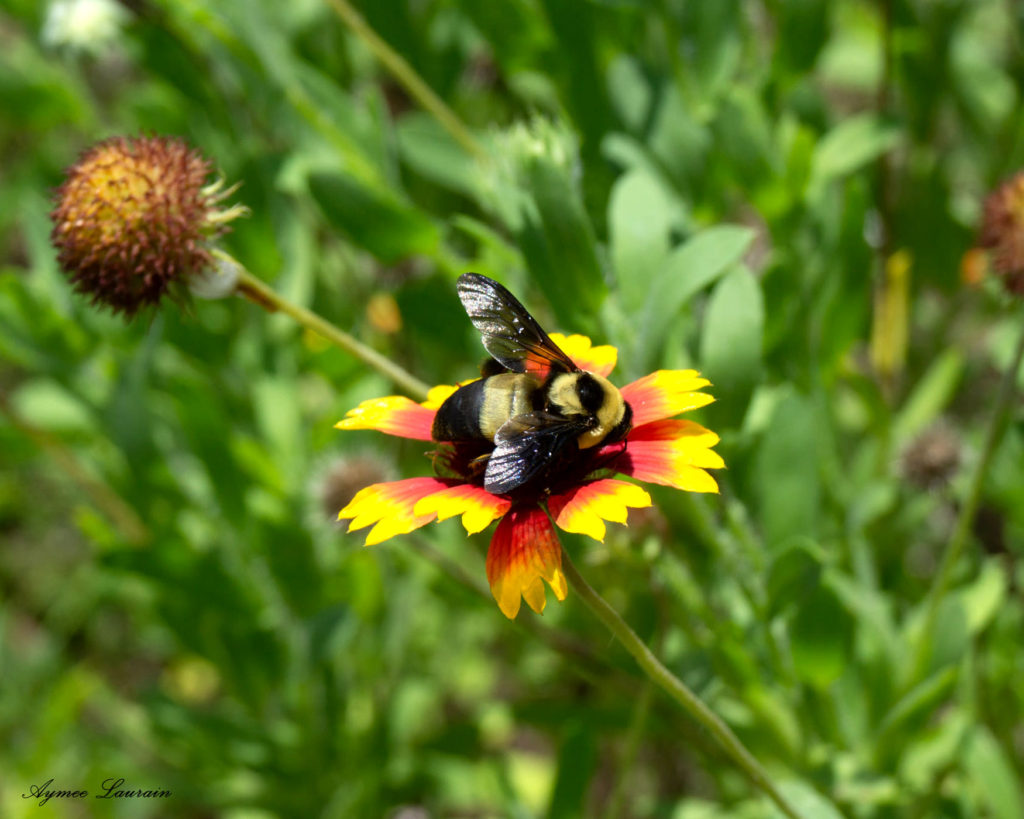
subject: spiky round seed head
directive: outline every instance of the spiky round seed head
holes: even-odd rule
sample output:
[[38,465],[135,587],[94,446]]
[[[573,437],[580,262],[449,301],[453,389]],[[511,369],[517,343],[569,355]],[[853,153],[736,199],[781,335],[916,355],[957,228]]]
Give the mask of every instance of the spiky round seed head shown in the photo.
[[980,240],[982,246],[990,249],[992,253],[992,268],[1001,278],[1006,289],[1017,296],[1024,296],[1024,172],[1019,172],[1001,185],[986,198]]
[[51,239],[58,251],[58,262],[78,291],[130,318],[141,308],[158,303],[173,284],[185,284],[190,276],[205,270],[212,260],[206,242],[223,229],[221,221],[211,219],[217,208],[216,186],[203,188],[212,169],[209,162],[179,139],[156,137],[112,137],[85,151],[56,192]]

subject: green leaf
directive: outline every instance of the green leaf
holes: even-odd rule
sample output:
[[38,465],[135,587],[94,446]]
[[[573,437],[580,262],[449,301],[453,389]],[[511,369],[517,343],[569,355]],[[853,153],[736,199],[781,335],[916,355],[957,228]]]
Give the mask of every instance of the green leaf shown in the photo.
[[829,5],[826,0],[789,0],[777,6],[777,45],[774,51],[780,61],[794,72],[810,72],[822,49],[829,40]]
[[736,85],[735,78],[742,59],[742,47],[741,28],[735,23],[742,15],[741,3],[736,0],[719,0],[712,3],[687,3],[678,8],[680,31],[685,32],[686,42],[690,43],[693,51],[686,61],[686,74],[693,74],[689,79],[691,93],[698,95],[702,102],[710,104]]
[[582,816],[588,788],[596,759],[593,730],[587,722],[582,722],[571,727],[561,746],[558,761],[558,773],[548,813],[549,817],[575,817]]
[[888,669],[905,666],[906,648],[894,623],[890,599],[881,591],[867,588],[861,583],[838,572],[831,572],[829,581],[845,607],[858,624],[858,650],[882,655],[882,661]]
[[[808,784],[798,780],[785,780],[778,783],[778,788],[784,797],[800,816],[806,819],[842,819],[842,815],[836,807],[825,797]],[[784,815],[776,806],[772,805],[772,819],[781,819]]]
[[800,678],[815,688],[824,689],[836,681],[846,668],[852,647],[853,625],[852,619],[829,584],[825,583],[818,585],[815,591],[802,602],[789,631],[794,668]]
[[964,753],[964,766],[979,802],[986,807],[993,819],[1024,819],[1024,797],[1022,797],[1019,774],[1001,746],[986,726],[978,725],[968,739]]
[[821,549],[815,542],[805,539],[799,539],[788,544],[773,556],[768,572],[767,587],[769,610],[774,616],[798,604],[804,595],[819,584],[823,568],[823,554]]
[[538,155],[527,161],[526,168],[526,185],[533,201],[526,204],[522,214],[524,221],[516,236],[527,262],[531,276],[548,298],[563,328],[568,331],[594,332],[596,328],[595,318],[607,292],[598,260],[596,239],[589,219],[566,171],[547,157]]
[[306,618],[315,615],[325,603],[322,593],[324,584],[318,566],[312,542],[308,532],[294,526],[294,522],[287,518],[281,522],[270,522],[264,514],[260,520],[260,527],[263,538],[263,547],[269,569],[273,574],[277,588],[292,609]]
[[853,172],[876,159],[894,147],[901,139],[902,133],[896,125],[884,122],[877,114],[861,114],[847,119],[828,132],[819,142],[814,156],[812,174],[812,188],[822,185],[833,179]]
[[684,192],[699,191],[706,180],[708,159],[715,150],[716,146],[706,121],[699,119],[686,100],[678,87],[667,83],[661,95],[648,142],[652,153],[657,158],[657,163]]
[[965,602],[961,596],[951,594],[941,601],[937,609],[934,626],[929,637],[931,644],[932,669],[938,669],[948,665],[955,665],[961,661],[970,644],[970,637]]
[[900,754],[899,767],[899,778],[914,791],[927,792],[944,771],[956,767],[963,752],[966,738],[973,728],[975,717],[959,704],[955,704],[944,710],[941,720],[929,725],[914,737],[908,737],[906,749]]
[[801,724],[800,716],[791,698],[784,688],[754,683],[747,686],[744,693],[747,705],[752,709],[758,722],[774,736],[774,741],[780,749],[796,758],[801,754],[806,740]]
[[303,425],[297,392],[291,379],[267,374],[256,379],[253,384],[253,403],[255,419],[269,454],[276,463],[290,485],[301,479],[301,469],[304,464],[301,456],[305,451],[302,438]]
[[988,626],[1005,601],[1008,585],[1008,579],[1003,564],[998,560],[993,558],[985,562],[979,575],[973,583],[960,592],[960,596],[966,617],[967,629],[972,636],[977,636]]
[[956,393],[961,381],[965,366],[964,354],[956,349],[950,348],[937,357],[917,383],[894,422],[894,437],[898,440],[906,440],[928,426],[948,405]]
[[356,244],[364,248],[388,265],[414,254],[430,255],[436,251],[440,242],[440,231],[431,219],[420,211],[404,203],[385,189],[371,188],[344,174],[317,172],[309,175],[310,192],[330,222]]
[[719,282],[712,291],[702,331],[700,360],[703,371],[714,382],[718,394],[729,394],[734,402],[739,398],[745,399],[756,383],[760,374],[764,320],[763,298],[758,281],[746,267],[740,266]]
[[[969,630],[965,596],[961,594],[949,593],[938,604],[930,630],[924,631],[929,605],[928,597],[919,603],[905,620],[902,630],[902,641],[921,655],[923,672],[916,679],[924,674],[936,672],[946,667],[960,663],[969,647],[971,636]],[[905,676],[902,684],[907,685],[917,681],[910,678],[910,672],[915,670],[913,664],[905,664],[901,670]]]
[[625,54],[621,54],[613,60],[608,69],[607,80],[609,97],[617,114],[629,130],[635,132],[641,130],[649,114],[653,96],[650,86],[634,58]]
[[659,269],[649,289],[641,328],[642,348],[655,352],[651,340],[662,340],[683,308],[694,295],[720,278],[743,256],[755,235],[752,229],[736,225],[719,225],[702,231],[671,252]]
[[856,24],[834,26],[834,32],[824,52],[819,58],[817,72],[821,79],[830,86],[840,87],[859,94],[868,95],[876,92],[884,72],[884,52],[881,39],[882,35],[881,27],[877,25]]
[[756,479],[765,539],[770,549],[795,536],[813,536],[816,529],[820,491],[815,429],[816,421],[814,409],[808,400],[791,392],[776,405],[757,454]]
[[779,183],[793,196],[802,195],[810,178],[812,172],[814,151],[816,146],[816,136],[812,129],[787,117],[780,126],[780,141],[783,145],[784,165],[784,175]]
[[774,126],[761,98],[752,88],[739,84],[730,88],[717,111],[713,124],[715,143],[715,152],[725,158],[739,179],[743,180],[744,189],[749,190],[757,197],[761,186],[773,178],[775,161]]
[[82,399],[54,380],[47,378],[35,378],[27,381],[19,386],[12,396],[12,404],[19,417],[31,423],[34,427],[55,432],[87,434],[95,431],[97,427],[93,414]]
[[958,668],[951,666],[947,666],[912,688],[892,706],[882,719],[876,735],[876,748],[879,755],[884,758],[893,753],[892,737],[898,735],[909,722],[917,723],[925,721],[944,699],[955,684],[958,674]]
[[609,203],[609,225],[612,261],[622,301],[629,315],[638,318],[662,266],[670,245],[670,232],[677,219],[675,209],[660,181],[644,170],[637,169],[628,172],[618,180],[612,190]]
[[967,27],[960,29],[950,48],[950,79],[953,91],[973,117],[989,134],[994,135],[1017,105],[1018,93],[1012,77],[1001,68],[1002,59],[998,49],[993,49],[991,40],[987,32],[971,36]]
[[480,175],[476,163],[433,116],[417,111],[405,115],[397,122],[396,135],[402,158],[419,174],[444,187],[473,197],[477,195]]

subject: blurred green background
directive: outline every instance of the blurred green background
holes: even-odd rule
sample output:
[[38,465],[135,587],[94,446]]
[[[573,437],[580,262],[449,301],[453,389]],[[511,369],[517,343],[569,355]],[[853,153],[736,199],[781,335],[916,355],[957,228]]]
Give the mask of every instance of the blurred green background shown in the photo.
[[[720,497],[654,490],[657,510],[635,515],[602,543],[563,537],[580,568],[675,672],[723,716],[808,817],[1024,817],[1024,569],[1024,415],[1019,401],[984,485],[980,512],[931,633],[921,634],[923,605],[961,504],[1021,320],[970,254],[985,193],[1024,162],[1024,10],[1014,0],[360,0],[365,18],[467,125],[480,154],[451,136],[382,66],[326,0],[144,0],[69,2],[4,0],[0,31],[0,815],[153,817],[772,817],[778,815],[695,726],[655,690],[575,597],[509,623],[481,587],[487,534],[467,539],[456,519],[369,549],[332,520],[361,485],[429,472],[422,443],[331,429],[348,408],[394,388],[340,351],[240,299],[163,307],[126,325],[70,291],[49,244],[51,193],[81,149],[110,134],[178,134],[209,156],[251,211],[222,244],[254,273],[434,384],[471,377],[483,353],[454,293],[454,277],[469,269],[503,280],[550,330],[581,331],[619,347],[618,384],[659,367],[699,366],[713,381],[717,400],[698,419],[721,434]],[[31,785],[98,790],[107,778],[174,792],[167,800],[25,800]]]

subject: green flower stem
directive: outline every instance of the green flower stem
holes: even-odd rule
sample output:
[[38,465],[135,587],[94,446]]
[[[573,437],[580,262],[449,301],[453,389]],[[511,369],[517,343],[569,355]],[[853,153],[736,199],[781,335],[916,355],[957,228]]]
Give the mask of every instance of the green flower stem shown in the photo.
[[486,152],[469,130],[447,105],[438,97],[409,64],[376,33],[359,13],[347,0],[326,0],[346,25],[359,37],[382,64],[420,105],[437,119],[446,130],[470,153],[480,157],[486,156]]
[[1022,329],[1011,361],[1003,376],[981,452],[970,483],[966,499],[960,511],[953,534],[943,555],[930,591],[915,653],[912,677],[908,685],[913,685],[922,675],[930,655],[931,638],[940,605],[949,587],[954,569],[967,543],[980,502],[983,488],[992,460],[1005,428],[1005,422],[1015,391],[1018,374],[1024,354],[1024,311],[1020,311],[1019,316]]
[[796,819],[802,818],[783,796],[758,762],[726,724],[678,678],[669,671],[647,647],[621,617],[582,577],[565,550],[563,550],[563,569],[570,584],[584,602],[635,659],[645,673],[712,736],[732,760],[756,786],[768,796],[786,816]]
[[238,268],[238,280],[236,292],[270,312],[280,311],[293,318],[306,328],[316,333],[362,361],[388,378],[414,398],[421,400],[426,399],[429,389],[427,385],[387,358],[373,350],[313,312],[289,301],[273,290],[246,270],[237,261],[231,260]]

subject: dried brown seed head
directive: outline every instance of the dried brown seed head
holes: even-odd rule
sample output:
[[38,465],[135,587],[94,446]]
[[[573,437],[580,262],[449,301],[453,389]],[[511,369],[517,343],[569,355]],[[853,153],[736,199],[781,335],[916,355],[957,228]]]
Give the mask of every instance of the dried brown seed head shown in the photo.
[[56,194],[51,238],[58,251],[58,262],[78,291],[130,318],[145,306],[157,304],[174,284],[187,284],[189,278],[207,269],[212,262],[208,241],[224,230],[225,222],[242,212],[241,207],[220,211],[216,208],[224,195],[217,184],[206,186],[212,164],[180,140],[162,137],[111,138],[92,147],[71,167]]
[[1019,172],[1005,182],[988,196],[984,205],[984,213],[979,244],[991,250],[992,268],[1001,278],[1007,291],[1018,296],[1024,296],[1024,172]]

